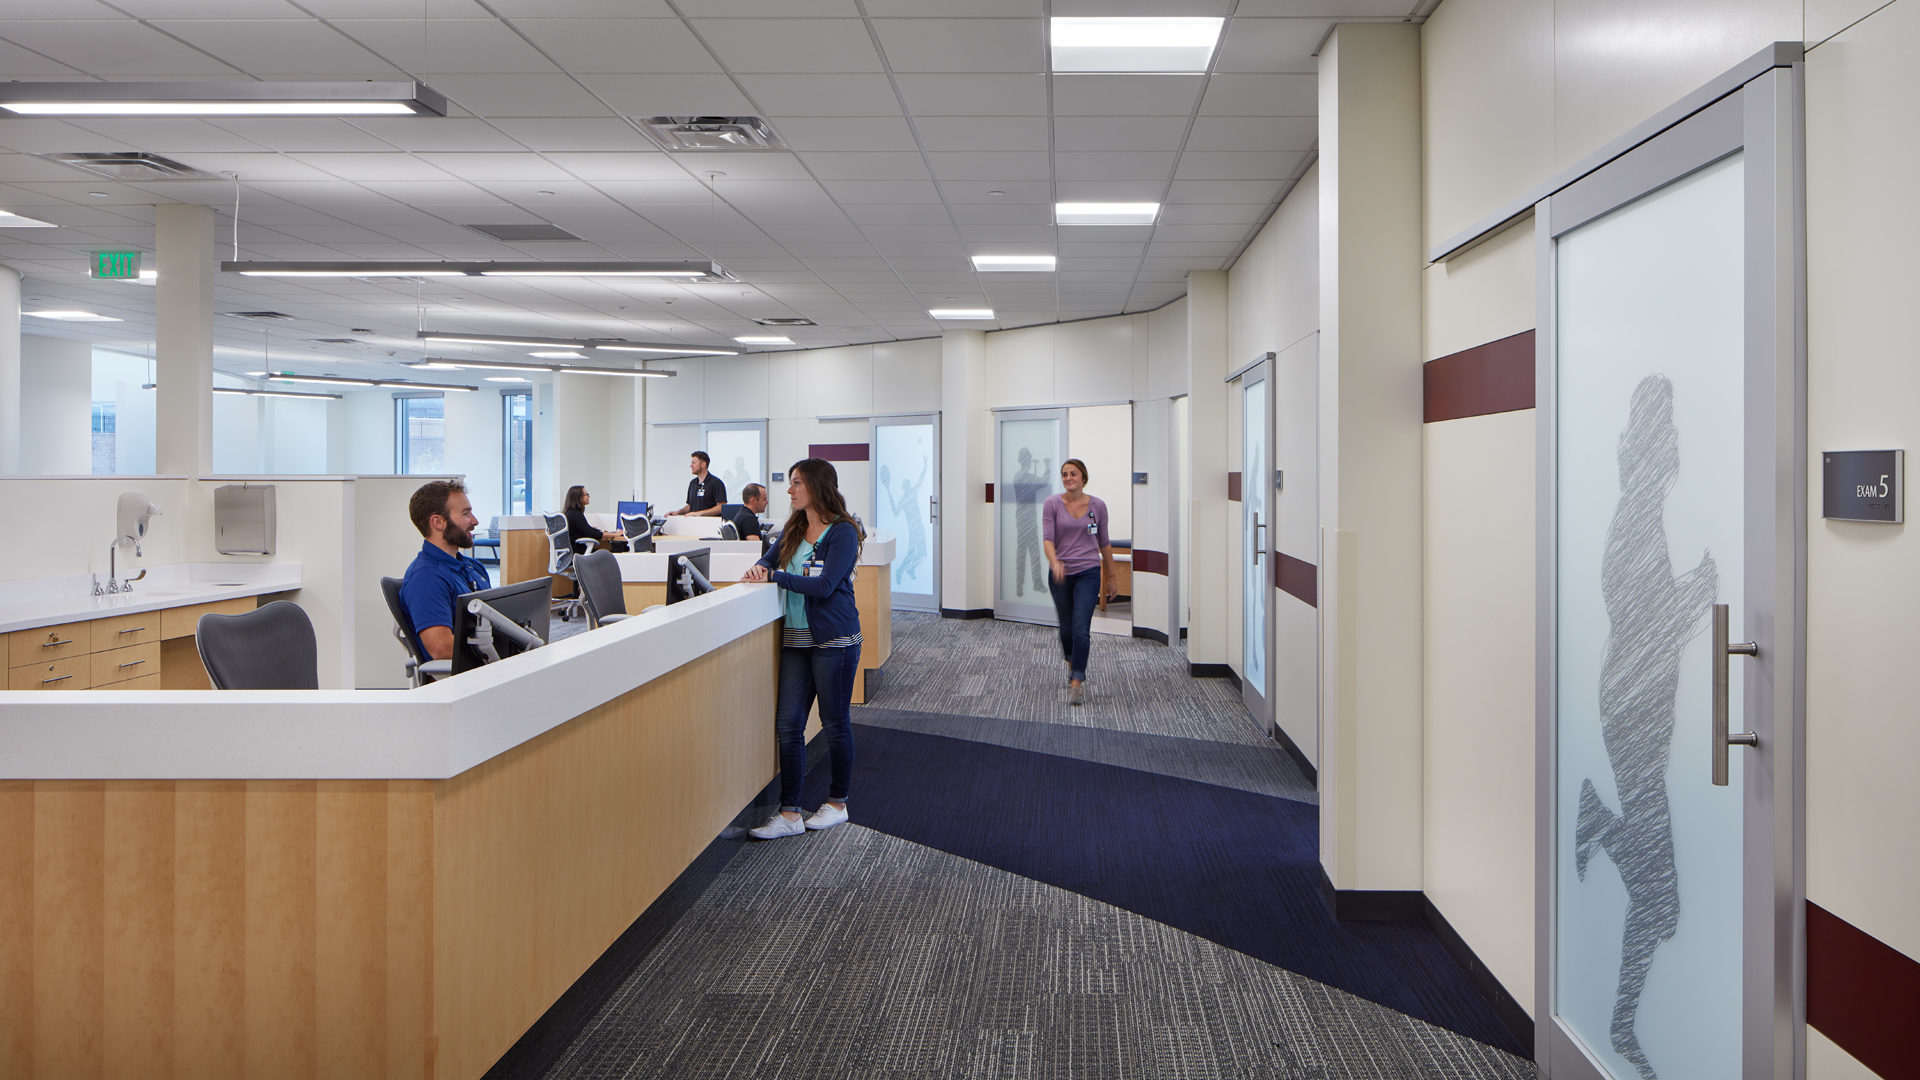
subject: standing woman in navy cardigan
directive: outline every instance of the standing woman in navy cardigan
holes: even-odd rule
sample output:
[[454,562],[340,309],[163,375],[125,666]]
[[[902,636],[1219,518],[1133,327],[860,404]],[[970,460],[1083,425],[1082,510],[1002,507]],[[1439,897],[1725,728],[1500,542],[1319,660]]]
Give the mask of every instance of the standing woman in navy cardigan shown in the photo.
[[[829,828],[848,820],[847,800],[855,750],[850,719],[851,697],[862,641],[852,579],[862,540],[839,492],[836,469],[824,459],[808,458],[794,464],[788,474],[792,512],[776,545],[742,577],[743,582],[773,582],[783,589],[784,618],[776,722],[781,781],[780,810],[749,834],[758,839],[771,839]],[[811,707],[817,699],[829,753],[831,784],[827,800],[803,822],[801,802],[806,755],[805,732]]]

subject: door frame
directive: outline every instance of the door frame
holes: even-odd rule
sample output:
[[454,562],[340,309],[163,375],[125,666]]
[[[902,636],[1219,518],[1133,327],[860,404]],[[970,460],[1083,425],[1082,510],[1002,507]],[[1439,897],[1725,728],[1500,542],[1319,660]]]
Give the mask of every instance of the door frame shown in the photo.
[[[930,600],[912,599],[922,594],[903,594],[896,590],[891,593],[895,609],[938,613],[940,609],[941,568],[939,536],[941,477],[940,412],[917,414],[892,414],[882,417],[873,417],[870,422],[870,455],[875,522],[877,527],[882,489],[879,480],[880,457],[879,431],[882,427],[903,426],[931,426],[932,435],[929,488],[929,556],[933,587]],[[903,545],[905,538],[896,536],[896,545]],[[896,561],[905,553],[897,546]]]
[[[1001,518],[1007,504],[1001,483],[1005,475],[1002,449],[1001,424],[1009,420],[1058,420],[1059,458],[1052,465],[1056,470],[1064,463],[1070,448],[1069,411],[1068,406],[1039,406],[1035,407],[1004,407],[993,410],[994,480],[996,493],[992,526],[994,539],[993,588],[993,610],[995,620],[1023,622],[1051,626],[1058,625],[1050,594],[1031,604],[1020,604],[1020,608],[1033,607],[1043,610],[1029,611],[1003,605],[1001,592],[1004,552],[1002,541],[1004,531]],[[1049,487],[1058,487],[1057,472],[1048,479]]]
[[[1776,65],[1564,184],[1534,205],[1538,332],[1536,336],[1536,932],[1535,1055],[1542,1080],[1599,1080],[1607,1075],[1558,1020],[1555,1009],[1556,757],[1556,395],[1555,238],[1737,151],[1745,154],[1745,566],[1738,638],[1760,643],[1761,657],[1741,664],[1746,728],[1761,738],[1744,762],[1742,1074],[1750,1080],[1805,1076],[1805,790],[1804,776],[1807,474],[1803,63]],[[1679,721],[1678,738],[1705,738],[1709,720],[1689,717]]]

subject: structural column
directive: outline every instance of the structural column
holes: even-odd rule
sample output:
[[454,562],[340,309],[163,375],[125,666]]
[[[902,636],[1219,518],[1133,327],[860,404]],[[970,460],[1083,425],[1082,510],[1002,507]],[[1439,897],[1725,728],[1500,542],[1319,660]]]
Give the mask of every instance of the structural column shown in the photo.
[[218,260],[214,237],[214,217],[210,207],[166,203],[156,207],[156,466],[158,474],[197,477],[212,473],[213,280]]
[[0,475],[19,474],[22,469],[21,446],[21,275],[10,267],[0,266]]
[[[1187,646],[1191,665],[1228,665],[1228,621],[1239,608],[1228,590],[1228,563],[1236,557],[1228,500],[1229,447],[1228,396],[1225,381],[1228,370],[1228,280],[1226,271],[1193,271],[1188,276],[1188,346],[1190,362],[1189,403],[1189,474],[1185,490],[1190,509],[1191,550],[1182,554],[1188,563],[1190,626]],[[1179,632],[1176,613],[1173,633]]]
[[1422,582],[1421,127],[1419,27],[1369,24],[1339,26],[1320,53],[1320,463],[1322,696],[1321,849],[1322,864],[1337,890],[1398,891],[1422,887]]
[[985,486],[993,480],[993,423],[988,401],[987,343],[985,333],[978,330],[950,330],[942,338],[941,451],[940,517],[941,579],[940,603],[943,611],[975,612],[992,608],[994,598],[992,508],[985,500]]

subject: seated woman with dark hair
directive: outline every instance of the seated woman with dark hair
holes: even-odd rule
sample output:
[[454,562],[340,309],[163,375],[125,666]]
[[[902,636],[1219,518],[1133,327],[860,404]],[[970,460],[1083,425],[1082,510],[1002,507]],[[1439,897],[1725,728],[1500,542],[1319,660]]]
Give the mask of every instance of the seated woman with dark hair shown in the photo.
[[605,544],[612,550],[623,551],[628,548],[622,532],[599,530],[588,521],[584,510],[590,503],[590,495],[583,485],[574,485],[568,491],[564,507],[564,513],[568,526],[568,540],[576,553],[580,553],[579,540],[588,539]]

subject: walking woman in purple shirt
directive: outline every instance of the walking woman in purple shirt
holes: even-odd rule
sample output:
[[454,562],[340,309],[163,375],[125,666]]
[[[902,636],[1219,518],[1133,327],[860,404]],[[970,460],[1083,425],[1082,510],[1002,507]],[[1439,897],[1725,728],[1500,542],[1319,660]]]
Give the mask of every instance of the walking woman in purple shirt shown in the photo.
[[1109,513],[1105,502],[1084,492],[1088,470],[1080,459],[1069,459],[1060,467],[1064,493],[1048,497],[1042,509],[1042,531],[1045,551],[1051,567],[1051,591],[1058,616],[1060,640],[1069,669],[1069,704],[1076,706],[1084,703],[1084,686],[1091,642],[1091,618],[1101,595],[1112,596],[1113,556],[1109,535]]

